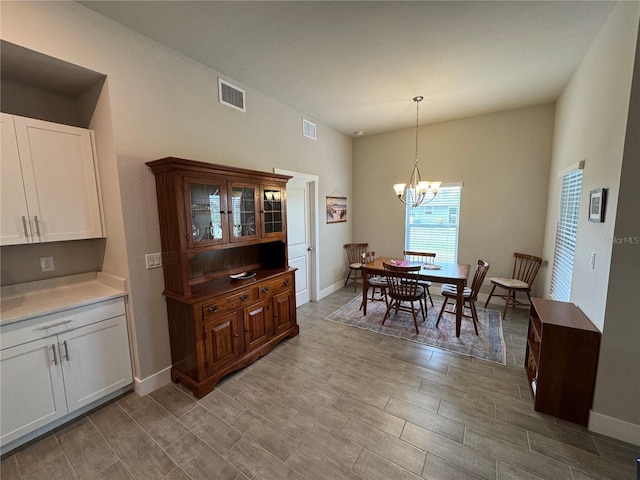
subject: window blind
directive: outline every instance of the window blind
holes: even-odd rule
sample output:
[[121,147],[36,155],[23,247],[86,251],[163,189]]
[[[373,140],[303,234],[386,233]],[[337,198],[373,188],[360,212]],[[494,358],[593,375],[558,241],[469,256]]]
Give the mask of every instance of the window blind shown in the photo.
[[560,199],[560,208],[556,235],[550,294],[553,299],[561,301],[570,301],[570,295],[578,223],[579,207],[582,184],[582,176],[583,170],[578,169],[562,176]]
[[435,199],[425,205],[413,208],[407,204],[405,211],[405,250],[429,252],[436,253],[436,259],[445,262],[457,262],[460,203],[462,185],[446,186],[441,187]]

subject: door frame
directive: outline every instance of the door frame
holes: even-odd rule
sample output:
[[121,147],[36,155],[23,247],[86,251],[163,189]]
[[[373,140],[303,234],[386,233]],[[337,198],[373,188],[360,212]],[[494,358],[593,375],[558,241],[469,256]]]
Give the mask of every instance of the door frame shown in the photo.
[[309,211],[310,231],[311,249],[309,259],[309,281],[309,285],[310,301],[317,301],[319,297],[318,291],[320,283],[320,274],[318,266],[318,259],[320,255],[319,238],[319,209],[318,190],[319,176],[310,174],[282,169],[273,167],[274,173],[282,174],[291,176],[294,180],[307,183],[309,188]]

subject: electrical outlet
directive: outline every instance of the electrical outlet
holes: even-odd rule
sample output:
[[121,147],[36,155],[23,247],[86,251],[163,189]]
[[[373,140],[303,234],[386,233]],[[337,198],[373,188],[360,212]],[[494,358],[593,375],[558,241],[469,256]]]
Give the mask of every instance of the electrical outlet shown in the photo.
[[152,254],[146,254],[145,257],[146,269],[150,269],[162,267],[162,264],[161,253],[156,253]]
[[42,272],[46,272],[53,271],[55,270],[54,261],[52,256],[47,256],[49,257],[40,257],[39,262],[40,260],[40,267]]
[[487,279],[485,279],[484,282],[484,286],[489,286],[491,285],[491,281]]

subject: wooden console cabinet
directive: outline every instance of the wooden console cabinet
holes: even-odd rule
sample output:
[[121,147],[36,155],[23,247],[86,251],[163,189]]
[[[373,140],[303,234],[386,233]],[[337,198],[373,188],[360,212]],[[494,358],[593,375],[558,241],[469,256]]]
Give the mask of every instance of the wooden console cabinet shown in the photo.
[[[166,158],[146,163],[155,175],[162,246],[162,254],[172,359],[172,379],[190,388],[198,398],[208,394],[223,376],[247,365],[268,352],[285,338],[298,335],[295,298],[295,269],[288,267],[286,236],[286,184],[288,176],[174,158]],[[249,272],[250,277],[238,279],[231,276]]]
[[525,367],[534,399],[535,410],[569,421],[586,426],[593,397],[601,333],[575,304],[537,298],[533,298],[530,313],[525,360]]

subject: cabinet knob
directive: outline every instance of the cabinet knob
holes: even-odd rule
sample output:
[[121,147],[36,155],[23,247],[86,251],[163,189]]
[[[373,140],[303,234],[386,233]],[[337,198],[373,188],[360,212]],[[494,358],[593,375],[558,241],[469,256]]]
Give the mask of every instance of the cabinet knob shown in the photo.
[[244,294],[240,297],[241,301],[244,301],[248,300],[249,296],[248,294]]
[[216,305],[212,306],[207,309],[207,312],[212,313],[216,312],[218,310],[218,306]]
[[289,279],[285,279],[283,283],[284,283],[285,286],[288,286],[290,284],[290,280]]
[[266,286],[262,288],[262,293],[267,293],[269,291],[269,287],[266,287]]

